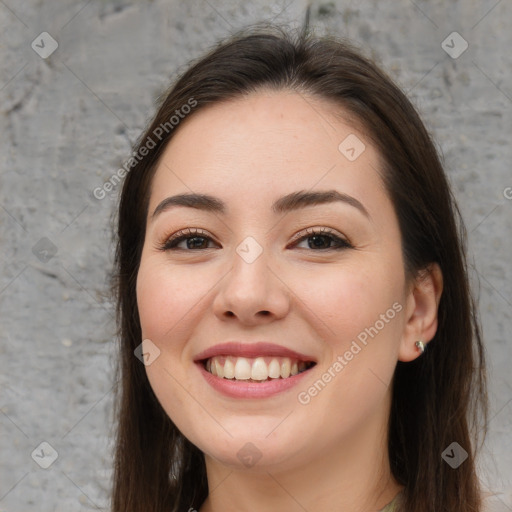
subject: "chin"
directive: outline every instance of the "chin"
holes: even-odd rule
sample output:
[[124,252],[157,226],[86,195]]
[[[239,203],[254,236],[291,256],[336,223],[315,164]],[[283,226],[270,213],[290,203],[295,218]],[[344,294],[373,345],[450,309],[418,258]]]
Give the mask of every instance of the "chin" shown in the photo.
[[234,470],[248,470],[256,472],[266,472],[270,470],[285,469],[290,461],[290,466],[296,466],[298,462],[296,458],[298,448],[298,439],[296,443],[291,438],[285,444],[279,439],[272,439],[263,437],[253,438],[246,435],[232,438],[228,437],[220,443],[212,443],[210,438],[197,445],[205,455],[213,459],[224,466]]

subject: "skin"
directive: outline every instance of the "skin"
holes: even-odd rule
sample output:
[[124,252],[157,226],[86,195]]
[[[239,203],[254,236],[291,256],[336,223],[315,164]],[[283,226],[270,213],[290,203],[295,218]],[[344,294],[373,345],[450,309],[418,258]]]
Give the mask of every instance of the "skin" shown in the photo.
[[[262,511],[380,510],[402,489],[389,472],[386,431],[391,401],[391,381],[397,361],[410,361],[421,355],[414,342],[421,338],[426,344],[435,334],[443,278],[436,264],[422,277],[408,283],[404,274],[399,226],[393,207],[379,175],[380,157],[366,135],[346,122],[340,107],[318,98],[289,91],[261,91],[239,99],[207,106],[183,121],[160,160],[152,185],[146,235],[137,282],[137,299],[143,335],[161,349],[159,357],[145,369],[156,396],[179,430],[205,454],[210,493],[199,512]],[[268,399],[235,399],[218,394],[199,374],[193,360],[198,352],[229,339],[250,342],[266,340],[315,357],[318,363],[297,387]],[[306,406],[298,402],[297,394],[306,390],[346,352],[358,335],[377,321],[397,302],[402,308]],[[277,215],[270,210],[272,202],[291,192],[331,189],[351,195],[363,204],[370,217],[345,202],[317,205]],[[192,192],[210,194],[227,203],[226,216],[179,206],[150,218],[157,205],[168,196]],[[349,240],[354,248],[329,249],[329,239],[322,239],[318,249],[310,238],[295,242],[295,235],[306,235],[306,228],[330,228],[335,235]],[[210,239],[178,244],[181,250],[160,251],[157,245],[179,230],[199,227]],[[349,161],[337,148],[349,134],[355,134],[367,147],[355,161]],[[248,235],[256,239],[264,252],[250,265],[235,250]],[[254,444],[262,458],[248,469],[236,455],[248,441]]]

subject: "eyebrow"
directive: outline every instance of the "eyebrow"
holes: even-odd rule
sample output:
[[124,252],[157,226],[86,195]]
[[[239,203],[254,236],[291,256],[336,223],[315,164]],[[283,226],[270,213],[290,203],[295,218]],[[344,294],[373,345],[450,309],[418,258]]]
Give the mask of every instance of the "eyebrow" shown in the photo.
[[[348,204],[356,208],[368,218],[371,218],[367,210],[360,201],[350,195],[333,190],[327,190],[325,191],[299,191],[283,196],[273,203],[271,210],[276,214],[280,214],[296,210],[310,206],[340,202]],[[191,208],[225,215],[227,212],[227,206],[222,200],[213,196],[205,194],[189,193],[185,193],[168,197],[159,203],[152,214],[151,219],[154,220],[157,215],[174,207],[178,206]]]

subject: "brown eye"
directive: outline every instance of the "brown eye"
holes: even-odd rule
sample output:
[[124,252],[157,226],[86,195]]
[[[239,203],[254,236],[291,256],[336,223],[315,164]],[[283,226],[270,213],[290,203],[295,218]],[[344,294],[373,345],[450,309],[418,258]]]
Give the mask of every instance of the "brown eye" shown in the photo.
[[326,228],[316,229],[307,230],[305,235],[301,236],[296,240],[295,245],[304,240],[310,240],[313,242],[309,243],[307,249],[334,250],[338,250],[353,247],[348,241],[336,235],[330,230]]
[[[188,228],[185,230],[181,230],[165,240],[159,247],[162,251],[173,250],[189,250],[206,249],[210,247],[205,247],[205,243],[212,240],[206,233],[201,230]],[[186,240],[186,248],[177,246]]]

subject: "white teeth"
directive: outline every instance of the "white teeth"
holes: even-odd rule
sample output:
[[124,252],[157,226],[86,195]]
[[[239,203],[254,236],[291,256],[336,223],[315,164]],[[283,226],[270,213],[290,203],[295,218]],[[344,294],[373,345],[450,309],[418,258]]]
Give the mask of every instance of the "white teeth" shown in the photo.
[[251,366],[248,360],[244,358],[237,358],[235,366],[235,375],[234,375],[237,380],[247,380],[251,378]]
[[266,364],[264,359],[261,357],[255,360],[252,366],[251,377],[254,380],[262,381],[267,379],[269,375],[268,374],[268,368]]
[[214,359],[214,366],[216,371],[215,375],[216,375],[219,377],[224,377],[224,368],[217,359]]
[[206,360],[205,369],[213,375],[221,378],[241,380],[264,381],[271,379],[288,378],[304,371],[310,368],[311,364],[303,361],[292,360],[286,357],[263,357],[251,358],[228,356],[217,356]]
[[291,361],[287,358],[283,360],[281,364],[281,377],[284,378],[288,378],[290,375],[291,365]]
[[276,359],[272,359],[268,368],[268,376],[271,378],[279,378],[280,376],[280,365],[278,360]]
[[227,358],[224,365],[224,378],[231,379],[235,377],[235,367],[231,360],[232,359]]

